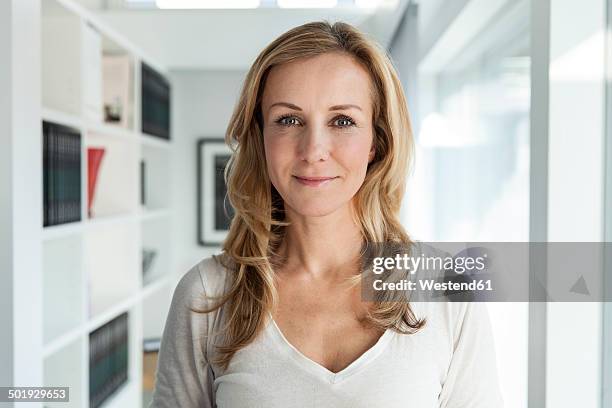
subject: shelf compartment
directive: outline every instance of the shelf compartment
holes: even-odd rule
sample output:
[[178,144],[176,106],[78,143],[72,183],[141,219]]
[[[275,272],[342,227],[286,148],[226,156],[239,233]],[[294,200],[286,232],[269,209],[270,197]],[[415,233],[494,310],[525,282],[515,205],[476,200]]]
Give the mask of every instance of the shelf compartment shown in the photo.
[[108,216],[114,216],[120,214],[136,214],[138,199],[138,160],[140,146],[136,143],[131,143],[136,139],[127,137],[123,139],[99,132],[87,131],[86,136],[86,148],[103,148],[105,152],[99,168],[92,209],[92,218]]
[[84,357],[84,341],[82,335],[75,340],[44,359],[43,363],[44,369],[43,378],[44,386],[51,387],[69,387],[69,402],[46,402],[44,407],[79,408],[83,407],[84,397],[83,393],[84,387],[83,379]]
[[134,130],[134,58],[128,51],[103,33],[93,24],[85,24],[83,28],[84,55],[83,59],[85,80],[84,85],[84,113],[86,118],[95,123],[102,123],[114,128],[130,130]]
[[[142,314],[140,304],[137,302],[127,310],[128,314],[128,380],[111,396],[100,406],[102,408],[142,407],[142,402],[141,385],[142,379],[141,375],[142,357]],[[140,299],[140,295],[136,298]]]
[[80,233],[69,237],[54,240],[43,243],[43,336],[45,346],[68,333],[77,330],[84,321],[83,272],[82,240]]
[[70,115],[81,116],[81,104],[82,100],[81,75],[83,23],[81,18],[68,10],[54,0],[43,1],[41,7],[41,66],[43,66],[41,81],[42,89],[42,105],[50,109]]
[[159,284],[158,288],[147,296],[143,297],[142,303],[143,315],[143,339],[154,339],[161,338],[172,298],[173,290],[171,283],[172,279],[165,278],[151,285]]
[[88,229],[85,234],[84,247],[85,263],[88,274],[87,290],[89,311],[88,316],[90,320],[106,315],[107,311],[112,311],[125,302],[131,302],[138,293],[141,284],[139,258],[138,223],[110,223],[96,226],[95,230]]
[[115,43],[105,37],[103,45],[104,49],[102,59],[102,77],[104,121],[108,126],[131,130],[133,130],[135,125],[134,117],[135,111],[134,85],[135,77],[135,63],[134,58]]
[[[143,268],[142,270],[143,274],[142,280],[145,287],[152,282],[161,277],[167,276],[170,271],[170,265],[171,261],[169,251],[171,247],[170,235],[171,233],[171,223],[169,217],[151,219],[141,225]],[[145,274],[145,267],[148,268]]]
[[152,211],[170,208],[171,204],[170,198],[171,180],[171,172],[169,156],[169,151],[147,145],[143,145],[141,149],[140,180],[141,189],[140,196],[141,209],[144,211]]

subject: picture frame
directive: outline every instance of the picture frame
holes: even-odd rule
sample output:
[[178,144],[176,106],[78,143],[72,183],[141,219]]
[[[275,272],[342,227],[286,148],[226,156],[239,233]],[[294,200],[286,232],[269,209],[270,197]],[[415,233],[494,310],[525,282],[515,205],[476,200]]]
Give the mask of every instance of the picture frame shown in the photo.
[[233,214],[233,209],[227,199],[227,189],[224,178],[224,170],[232,153],[230,149],[222,138],[202,138],[197,141],[197,205],[198,245],[208,247],[219,247],[226,237]]

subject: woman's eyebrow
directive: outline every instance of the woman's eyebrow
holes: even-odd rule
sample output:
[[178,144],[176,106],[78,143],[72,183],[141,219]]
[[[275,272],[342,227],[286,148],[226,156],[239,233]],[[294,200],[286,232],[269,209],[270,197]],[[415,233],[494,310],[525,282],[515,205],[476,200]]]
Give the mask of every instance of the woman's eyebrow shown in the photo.
[[[329,109],[330,111],[341,110],[347,110],[351,108],[357,109],[361,111],[362,109],[358,105],[350,104],[343,104],[341,105],[335,105],[330,107]],[[294,110],[301,111],[302,111],[302,109],[296,105],[286,102],[277,102],[273,104],[268,108],[270,109],[275,106],[283,106]]]
[[358,105],[350,104],[345,104],[341,105],[335,105],[329,108],[330,111],[339,110],[347,110],[351,108],[353,108],[357,109],[361,111],[362,109]]
[[301,111],[303,110],[299,107],[293,104],[286,102],[278,102],[273,104],[267,109],[269,110],[275,106],[284,106],[291,109],[299,111]]

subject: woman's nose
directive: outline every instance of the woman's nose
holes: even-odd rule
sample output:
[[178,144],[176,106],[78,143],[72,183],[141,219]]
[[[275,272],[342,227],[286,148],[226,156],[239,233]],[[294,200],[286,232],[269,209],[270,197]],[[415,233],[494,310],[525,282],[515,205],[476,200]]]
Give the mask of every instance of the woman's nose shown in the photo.
[[299,154],[301,159],[309,163],[314,163],[320,161],[326,161],[329,157],[329,137],[324,126],[309,126],[303,132],[299,147]]

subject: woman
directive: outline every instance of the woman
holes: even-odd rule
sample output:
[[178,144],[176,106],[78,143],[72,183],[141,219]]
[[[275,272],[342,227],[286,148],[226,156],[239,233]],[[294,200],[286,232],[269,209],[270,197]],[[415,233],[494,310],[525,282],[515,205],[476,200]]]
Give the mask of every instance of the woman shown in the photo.
[[501,407],[490,325],[483,305],[474,303],[425,303],[362,301],[358,276],[365,243],[412,243],[398,219],[408,165],[412,155],[412,133],[404,94],[396,73],[385,52],[349,24],[318,22],[302,25],[283,34],[262,51],[247,74],[239,100],[227,130],[226,141],[235,151],[226,170],[229,200],[236,211],[221,255],[204,259],[188,271],[177,286],[163,335],[152,407],[487,407]]

